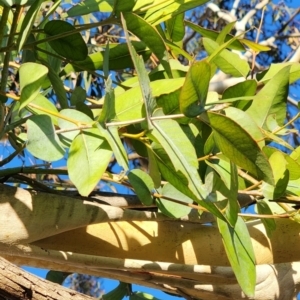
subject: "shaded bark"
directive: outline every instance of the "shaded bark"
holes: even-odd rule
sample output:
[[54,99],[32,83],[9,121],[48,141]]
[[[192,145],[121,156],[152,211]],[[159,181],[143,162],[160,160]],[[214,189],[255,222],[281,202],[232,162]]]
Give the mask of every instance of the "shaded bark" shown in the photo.
[[46,280],[41,279],[35,276],[24,271],[18,267],[12,264],[5,259],[0,256],[0,299],[19,300],[49,300],[53,299],[58,300],[66,300],[70,299],[74,300],[89,299],[94,299],[94,298],[79,293],[73,290],[68,289],[63,287],[59,285]]

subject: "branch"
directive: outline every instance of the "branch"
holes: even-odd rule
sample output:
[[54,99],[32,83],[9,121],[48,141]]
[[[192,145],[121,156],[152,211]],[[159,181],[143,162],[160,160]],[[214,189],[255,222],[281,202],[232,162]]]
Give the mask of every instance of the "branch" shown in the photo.
[[14,265],[9,262],[4,258],[0,257],[0,299],[7,299],[22,300],[26,299],[37,300],[76,300],[90,300],[95,299],[91,297],[84,295],[73,290],[68,289],[59,285],[46,280],[44,280],[26,272]]

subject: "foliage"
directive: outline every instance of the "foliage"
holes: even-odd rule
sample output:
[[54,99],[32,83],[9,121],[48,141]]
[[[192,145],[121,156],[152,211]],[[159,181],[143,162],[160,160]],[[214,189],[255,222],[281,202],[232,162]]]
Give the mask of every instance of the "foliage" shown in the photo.
[[[270,215],[284,211],[286,218],[295,213],[290,206],[281,202],[299,201],[300,160],[298,147],[287,142],[287,137],[299,133],[292,125],[299,114],[286,123],[287,101],[290,85],[300,78],[299,62],[281,62],[280,55],[260,73],[257,67],[267,51],[274,51],[273,47],[260,44],[254,35],[259,33],[235,20],[222,25],[215,31],[199,22],[193,23],[197,9],[189,15],[189,20],[184,20],[184,13],[205,4],[207,0],[158,1],[94,1],[86,0],[59,14],[60,1],[50,4],[43,1],[1,1],[3,11],[0,25],[2,68],[0,125],[1,137],[7,138],[14,150],[1,164],[0,176],[3,182],[13,177],[7,164],[17,155],[27,158],[31,155],[40,161],[30,173],[53,175],[56,166],[66,164],[69,182],[59,185],[57,177],[37,176],[34,183],[24,180],[27,185],[55,191],[61,189],[76,189],[81,196],[88,197],[98,186],[100,180],[117,183],[128,187],[137,194],[146,209],[155,206],[163,214],[171,218],[181,218],[196,208],[199,213],[208,212],[215,216],[229,260],[241,287],[246,295],[253,296],[256,282],[254,253],[239,201],[239,195],[252,195],[258,203],[257,209],[261,215]],[[223,91],[211,89],[217,71],[238,80]],[[194,59],[189,51],[189,41],[184,37],[185,27],[202,37],[198,45],[201,49]],[[127,157],[128,147],[147,162],[146,170],[133,169]],[[105,40],[98,43],[94,28],[108,28],[118,36],[109,37],[109,30],[103,36]],[[89,92],[94,82],[105,87],[104,95]],[[275,225],[272,218],[263,222],[270,236]],[[110,170],[114,161],[123,167],[116,177]],[[101,21],[93,19],[99,11],[103,13]],[[248,54],[252,60],[251,66],[246,59]],[[7,81],[9,73],[14,82]],[[23,9],[28,11],[23,18]]]

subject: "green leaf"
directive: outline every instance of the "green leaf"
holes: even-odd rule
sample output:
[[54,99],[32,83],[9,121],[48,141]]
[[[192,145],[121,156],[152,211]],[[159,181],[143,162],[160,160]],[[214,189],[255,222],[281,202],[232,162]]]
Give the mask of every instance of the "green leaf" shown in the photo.
[[241,217],[238,217],[237,222],[233,229],[229,224],[218,218],[217,221],[219,230],[222,238],[226,253],[236,277],[239,284],[246,296],[250,297],[254,296],[256,282],[256,278],[255,257],[254,252],[249,233],[247,227]]
[[27,149],[31,154],[40,159],[47,161],[56,161],[64,157],[65,152],[61,145],[58,137],[56,134],[50,117],[46,115],[36,115],[31,117],[26,121],[27,127],[27,139],[28,137]]
[[291,84],[300,79],[300,64],[295,62],[285,62],[283,63],[271,64],[270,68],[267,70],[257,75],[257,80],[258,78],[259,82],[266,83],[270,80],[282,69],[287,66],[290,66],[289,83]]
[[99,12],[106,13],[112,12],[114,3],[116,1],[112,0],[86,0],[80,2],[76,5],[72,7],[67,11],[66,15],[69,17],[73,17],[80,16],[88,14],[95,12]]
[[134,169],[129,172],[128,177],[130,183],[133,187],[135,192],[140,200],[144,205],[151,205],[153,204],[153,200],[152,193],[154,190],[154,184],[151,178],[147,173],[143,171],[138,169]]
[[236,23],[236,21],[229,23],[225,25],[225,26],[219,34],[216,40],[216,42],[220,45],[224,43],[225,41],[226,43],[226,38],[230,33],[231,31],[234,27]]
[[281,197],[285,192],[289,181],[289,172],[286,167],[287,163],[283,155],[279,151],[275,151],[277,152],[272,153],[269,159],[269,161],[271,165],[273,171],[275,184],[274,186],[269,185],[268,183],[263,183],[262,188],[263,195],[268,199],[277,199]]
[[[268,237],[271,238],[272,234],[272,233],[276,228],[276,223],[274,218],[261,218],[260,220],[264,225]],[[257,202],[257,210],[258,214],[268,215],[272,216],[273,215],[272,211],[269,206],[266,200],[260,200],[258,201]]]
[[248,62],[240,57],[239,55],[230,51],[226,49],[221,49],[224,45],[220,45],[216,42],[207,38],[203,38],[203,44],[209,56],[211,55],[213,56],[220,48],[220,53],[214,56],[211,61],[219,67],[224,73],[232,75],[234,77],[246,77],[250,70]]
[[78,86],[73,90],[70,100],[71,104],[71,105],[75,105],[77,103],[81,102],[85,102],[87,95],[86,97],[86,92],[82,87]]
[[[58,120],[57,116],[52,115],[51,112],[52,112],[57,115],[58,113],[58,111],[55,105],[48,99],[41,94],[38,94],[36,98],[31,102],[31,105],[26,107],[26,109],[34,114],[41,115],[46,114],[44,115],[48,115],[51,119],[53,124],[56,126],[58,125]],[[39,107],[47,110],[50,113],[47,113],[43,110],[39,109]]]
[[[166,46],[162,38],[156,28],[152,26],[148,23],[142,18],[132,13],[124,13],[124,17],[126,24],[127,29],[145,43],[156,56],[164,67],[170,78],[172,77],[170,66],[168,60],[168,54]],[[124,23],[122,22],[124,30]],[[127,45],[129,40],[127,39]]]
[[113,153],[107,142],[99,133],[98,129],[94,128],[86,130],[81,130],[79,134],[76,136],[71,145],[67,162],[68,171],[70,178],[82,196],[88,196],[99,182],[109,163]]
[[[193,30],[201,34],[202,36],[210,39],[216,41],[219,35],[219,32],[204,28],[189,21],[185,20],[184,22],[186,26],[190,27]],[[245,49],[243,45],[241,44],[239,40],[235,40],[230,44],[228,48],[240,51],[245,51]],[[226,35],[225,40],[225,42],[227,42],[233,38],[235,37],[231,35]]]
[[17,51],[20,52],[29,35],[31,34],[31,30],[35,21],[37,15],[40,9],[41,5],[45,0],[35,0],[34,2],[26,12],[25,16],[22,23],[20,30],[20,33],[18,37],[16,45],[17,45]]
[[[224,91],[222,96],[222,100],[239,97],[249,96],[253,96],[256,94],[257,84],[255,80],[248,80],[241,82],[229,87]],[[252,102],[248,101],[245,101],[241,100],[234,103],[233,102],[233,106],[242,110],[244,110],[250,106]]]
[[166,184],[165,184],[161,192],[162,195],[175,200],[176,200],[183,203],[182,204],[176,203],[167,199],[159,198],[156,199],[156,203],[159,209],[163,214],[168,216],[172,218],[180,218],[189,214],[192,208],[186,205],[188,203],[192,204],[193,200],[185,195],[179,191],[172,185],[168,183]]
[[[88,52],[87,46],[80,33],[74,32],[54,40],[51,40],[48,42],[50,45],[58,54],[71,60],[81,61],[87,58]],[[44,32],[51,37],[65,33],[69,33],[70,32],[75,31],[75,27],[67,22],[60,20],[52,20],[47,23],[44,28]]]
[[[33,101],[40,92],[41,87],[47,76],[48,68],[40,64],[34,63],[28,62],[30,63],[23,63],[19,69],[20,83],[21,96],[20,97],[20,106],[19,111],[26,106],[32,101]],[[27,75],[30,74],[30,76]]]
[[[194,147],[177,122],[171,119],[154,120],[153,123],[154,129],[147,135],[154,141],[158,141],[162,146],[170,158],[176,171],[182,173],[188,180],[188,187],[196,197],[198,203],[202,205],[213,213],[223,218],[222,214],[219,211],[212,203],[204,201],[206,199],[207,193],[202,183],[198,173],[198,161]],[[155,116],[163,115],[161,109],[159,109],[155,112]]]
[[159,170],[158,164],[155,158],[155,156],[153,152],[147,147],[148,163],[148,171],[149,175],[152,179],[154,183],[155,188],[159,188],[161,184],[161,176]]
[[156,25],[180,14],[192,9],[200,6],[204,4],[210,0],[188,0],[166,1],[161,1],[159,0],[158,3],[151,8],[147,9],[144,17],[147,22],[155,26]]
[[51,66],[49,66],[49,70],[48,77],[56,94],[57,98],[58,101],[62,109],[68,108],[69,107],[65,89],[64,90],[64,85],[62,80],[61,79]]
[[266,157],[257,144],[247,131],[244,130],[241,126],[231,119],[224,115],[208,112],[208,117],[209,121],[203,119],[205,122],[209,122],[209,124],[212,128],[214,133],[214,139],[220,150],[226,156],[233,162],[242,168],[248,171],[259,180],[263,180],[271,184],[274,183],[273,173],[270,165]]
[[174,17],[168,20],[167,19],[166,25],[168,36],[171,41],[175,42],[179,42],[183,40],[185,34],[184,17],[184,13],[177,15]]
[[250,40],[244,39],[240,39],[239,41],[244,44],[253,51],[260,53],[258,52],[270,51],[271,49],[271,47],[270,47],[256,43]]
[[[138,56],[135,50],[131,44],[127,29],[127,20],[125,21],[121,15],[121,17],[122,23],[126,38],[127,43],[131,57],[134,63],[135,68],[138,76],[140,86],[144,104],[146,109],[147,127],[147,129],[152,129],[152,124],[151,119],[150,119],[154,110],[156,106],[156,101],[152,94],[152,92],[150,86],[150,80],[147,73],[143,60]],[[133,20],[130,21],[130,17],[128,22],[133,22],[131,21]],[[133,19],[134,20],[135,16]]]
[[[60,110],[60,114],[65,117],[72,120],[76,121],[79,123],[88,123],[92,124],[93,120],[85,114],[77,110],[71,109],[65,109],[61,111]],[[71,143],[81,130],[71,130],[73,131],[68,131],[60,133],[60,134],[63,138],[64,143],[67,145],[71,144]],[[78,126],[74,124],[74,123],[62,118],[59,118],[58,121],[59,127],[62,129],[66,129],[66,130],[70,129],[74,129]]]
[[[144,117],[142,110],[143,100],[141,90],[139,86],[130,89],[123,93],[117,96],[115,100],[116,102],[116,109],[117,119],[120,121],[125,121],[139,119]],[[159,80],[152,82],[150,82],[150,86],[152,91],[152,96],[156,98],[163,94],[167,94],[179,89],[184,83],[184,78],[178,78],[174,79],[167,79]]]
[[46,276],[46,280],[62,285],[64,281],[71,273],[58,271],[57,271],[52,270],[48,271]]
[[114,90],[112,86],[112,81],[110,76],[109,76],[105,83],[105,94],[103,107],[101,113],[98,118],[97,121],[103,125],[107,123],[116,118],[115,103],[115,97]]
[[209,85],[211,77],[211,68],[209,64],[204,60],[193,64],[190,68],[188,72],[186,77],[185,82],[182,88],[179,100],[180,102],[180,110],[188,117],[194,117],[198,115],[203,112],[206,101]]
[[263,152],[269,157],[275,152],[280,152],[281,156],[282,154],[286,161],[286,167],[289,171],[289,176],[290,180],[295,180],[299,178],[300,178],[300,161],[298,161],[295,159],[294,158],[293,152],[289,155],[275,148],[267,146],[266,145],[263,149]]
[[114,9],[113,11],[116,16],[119,17],[119,14],[122,12],[128,12],[132,11],[137,1],[138,0],[129,0],[125,1],[121,0],[115,0],[114,3]]
[[282,69],[268,81],[266,85],[262,88],[254,99],[251,106],[246,112],[252,117],[259,127],[263,127],[264,126],[269,115],[276,115],[276,119],[279,125],[283,125],[286,117],[286,102],[288,94],[289,84],[289,79],[290,65]]
[[264,140],[264,136],[260,129],[252,118],[245,112],[238,109],[234,107],[229,107],[225,109],[226,115],[227,116],[233,120],[238,124],[246,131],[250,134],[253,139],[257,142],[260,148],[264,147],[265,143]]
[[228,198],[228,205],[227,205],[225,214],[228,221],[231,226],[234,227],[237,221],[238,217],[238,213],[240,212],[240,208],[237,200],[238,194],[238,185],[239,187],[238,178],[238,173],[236,165],[234,163],[230,162],[231,179],[230,186],[230,194]]
[[120,282],[118,286],[113,290],[108,293],[104,294],[102,297],[103,300],[121,300],[126,296],[128,295],[128,284],[126,283]]
[[[126,43],[120,44],[110,44],[109,61],[109,66],[110,70],[118,70],[133,67],[133,63]],[[85,70],[89,71],[102,70],[104,63],[104,50],[96,53],[91,54],[86,58],[82,61],[71,64],[67,64],[61,73],[61,75],[67,75],[74,72]],[[151,54],[151,52],[147,47],[144,42],[132,41],[132,44],[137,51],[138,55],[142,56],[144,61],[148,60]]]

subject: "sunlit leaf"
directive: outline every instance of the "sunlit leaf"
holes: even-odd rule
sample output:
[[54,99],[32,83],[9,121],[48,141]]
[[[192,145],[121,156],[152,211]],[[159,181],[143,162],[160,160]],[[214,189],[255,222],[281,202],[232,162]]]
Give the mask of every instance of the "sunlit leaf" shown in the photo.
[[[219,34],[219,32],[213,30],[207,29],[191,22],[187,20],[184,21],[185,25],[186,25],[195,31],[199,33],[204,37],[209,38],[215,41],[216,41],[217,38]],[[236,50],[243,51],[245,50],[244,46],[238,41],[240,40],[235,40],[234,42],[230,44],[228,48]],[[232,39],[235,36],[230,35],[226,35],[225,42],[226,42]]]
[[269,115],[276,115],[276,119],[279,125],[283,125],[286,117],[286,103],[288,94],[289,84],[289,79],[290,65],[282,69],[268,81],[266,85],[261,89],[254,99],[251,106],[246,112],[254,119],[258,126],[262,127],[264,126]]
[[[127,18],[126,20],[121,16],[122,23],[126,38],[128,47],[138,76],[140,87],[145,108],[147,121],[147,128],[152,130],[152,123],[150,119],[154,110],[156,106],[156,101],[152,94],[150,86],[150,80],[142,59],[138,56],[134,48],[131,44],[127,29]],[[136,17],[132,17],[131,15],[126,14],[129,18],[129,22],[133,22],[135,26]]]
[[233,162],[242,168],[248,171],[257,178],[272,184],[274,183],[273,173],[270,165],[266,157],[257,144],[247,131],[234,121],[226,116],[219,114],[208,112],[209,123],[213,130],[214,134],[214,138],[219,148],[223,153],[226,156]]
[[[23,108],[36,98],[35,97],[40,93],[41,86],[46,78],[48,72],[48,68],[40,64],[34,63],[25,63],[19,68],[20,84],[21,95],[20,98],[20,106],[19,111]],[[30,74],[30,76],[27,75]]]
[[271,154],[269,161],[273,171],[275,184],[274,186],[270,185],[267,183],[263,183],[262,187],[262,191],[265,198],[270,199],[277,199],[281,197],[285,192],[289,181],[289,172],[287,168],[287,162],[284,157],[282,153],[280,151],[276,151]]
[[188,117],[194,117],[198,115],[204,111],[204,107],[206,100],[207,95],[211,76],[211,68],[209,64],[204,60],[203,60],[192,65],[189,70],[186,77],[185,82],[181,90],[179,101],[180,101],[180,110]]
[[174,17],[168,20],[167,19],[166,25],[168,36],[172,42],[181,42],[184,37],[185,33],[184,18],[184,13],[177,15]]
[[179,218],[185,216],[189,214],[192,208],[186,205],[188,203],[192,204],[193,200],[185,195],[179,191],[172,185],[168,183],[168,184],[164,185],[164,186],[161,192],[163,196],[182,202],[182,204],[178,203],[162,198],[158,198],[156,199],[156,203],[160,211],[164,214],[172,218]]
[[73,17],[80,16],[95,12],[100,12],[105,13],[112,12],[114,3],[116,1],[112,0],[86,0],[80,2],[76,5],[72,7],[67,11],[66,15],[69,17]]
[[239,39],[240,42],[244,44],[253,51],[258,52],[270,51],[271,49],[272,48],[264,45],[262,45],[247,39]]
[[227,256],[229,260],[238,282],[244,293],[249,297],[253,297],[254,295],[256,279],[255,256],[249,233],[246,225],[240,216],[238,218],[234,228],[233,228],[227,223],[222,220],[217,219],[219,231],[220,231]]
[[40,159],[47,161],[56,161],[60,159],[64,156],[65,152],[63,148],[60,143],[58,136],[56,134],[50,117],[46,115],[35,115],[26,121],[27,127],[27,139],[28,137],[27,149],[31,154]]
[[69,156],[67,162],[68,171],[70,178],[82,196],[88,196],[96,186],[107,167],[109,163],[113,153],[107,142],[99,133],[98,129],[93,128],[86,130],[81,130],[72,142],[69,152]]
[[142,18],[132,13],[124,13],[124,18],[126,22],[126,26],[130,32],[135,35],[145,43],[156,56],[164,67],[170,78],[172,76],[170,66],[168,60],[168,54],[166,46],[162,38],[156,28],[152,26],[148,23]]
[[[239,55],[230,51],[226,49],[222,49],[224,50],[221,50],[219,54],[218,54],[212,58],[212,62],[218,66],[224,73],[229,74],[235,77],[246,77],[250,70],[250,68],[248,62],[240,57]],[[208,54],[209,55],[213,55],[221,46],[216,42],[207,38],[203,38],[203,44]]]

